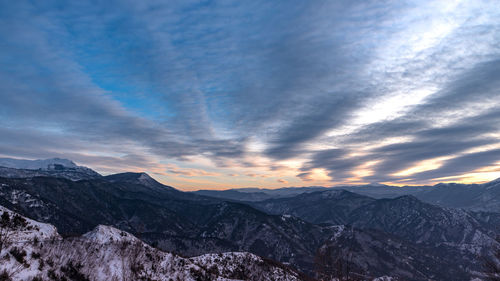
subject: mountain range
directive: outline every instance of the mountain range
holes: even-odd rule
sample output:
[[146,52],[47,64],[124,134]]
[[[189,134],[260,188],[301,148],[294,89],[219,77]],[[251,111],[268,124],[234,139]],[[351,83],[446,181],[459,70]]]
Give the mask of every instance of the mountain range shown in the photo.
[[83,166],[79,166],[70,160],[57,158],[38,160],[30,160],[6,158],[0,158],[0,175],[12,178],[25,178],[37,176],[60,177],[72,180],[93,179],[101,177],[100,174],[89,168]]
[[422,201],[439,206],[446,207],[466,209],[475,211],[500,212],[500,179],[489,182],[478,184],[442,183],[431,186],[391,186],[378,184],[354,186],[318,187],[292,187],[276,189],[245,188],[239,189],[217,190],[200,190],[192,192],[194,193],[228,200],[243,201],[248,201],[248,202],[291,197],[301,194],[319,191],[336,190],[344,190],[378,199],[387,198],[395,198],[400,196],[411,195]]
[[[188,258],[184,258],[174,254],[164,252],[150,246],[128,233],[109,226],[99,225],[92,230],[80,236],[63,238],[58,233],[54,226],[28,219],[0,206],[0,213],[3,220],[1,224],[2,230],[0,237],[0,256],[3,260],[0,264],[0,279],[5,280],[77,280],[81,281],[94,280],[245,280],[304,280],[299,273],[287,267],[251,254],[243,252],[231,252],[215,254],[209,254]],[[5,217],[16,223],[6,223]]]
[[[483,277],[483,258],[492,257],[492,249],[499,246],[496,240],[500,215],[488,209],[469,207],[464,209],[444,204],[438,195],[458,185],[441,185],[411,189],[411,194],[396,194],[391,186],[367,186],[359,189],[373,192],[379,188],[392,195],[381,198],[355,193],[356,189],[325,188],[319,187],[263,192],[260,199],[251,195],[252,200],[237,197],[225,198],[225,193],[183,192],[160,183],[144,173],[126,173],[104,176],[73,164],[53,163],[49,160],[38,166],[20,166],[0,168],[0,205],[34,220],[54,225],[64,238],[79,237],[101,225],[107,225],[128,233],[161,251],[172,252],[191,257],[231,252],[248,252],[296,269],[312,278],[337,277],[347,273],[341,268],[349,267],[347,274],[356,280],[368,280],[385,276],[394,280],[449,280],[449,276],[454,276],[454,280],[469,280]],[[494,182],[476,186],[481,194],[499,192],[500,184]],[[253,194],[260,191],[246,189],[235,194]],[[58,164],[57,173],[53,173],[53,164]],[[463,184],[458,187],[466,191]],[[431,192],[438,192],[434,198]]]

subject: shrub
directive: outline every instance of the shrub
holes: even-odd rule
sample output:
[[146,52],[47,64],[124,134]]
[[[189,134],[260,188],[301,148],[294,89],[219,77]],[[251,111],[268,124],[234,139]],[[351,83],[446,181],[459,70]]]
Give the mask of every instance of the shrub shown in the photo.
[[25,258],[27,254],[26,251],[20,249],[16,247],[15,247],[10,250],[10,254],[20,263],[24,264],[25,262]]
[[40,258],[39,263],[38,269],[41,271],[43,270],[45,263],[43,259],[41,259]]
[[11,281],[12,279],[11,280],[10,276],[6,270],[2,270],[4,271],[0,272],[0,281]]
[[48,274],[47,274],[50,279],[53,280],[59,280],[59,276],[57,275],[53,269],[49,269]]
[[74,265],[72,261],[70,261],[65,265],[67,266],[61,266],[61,272],[63,272],[70,280],[79,281],[89,281],[89,279],[82,273],[80,271],[82,267],[83,266],[79,263],[75,264]]

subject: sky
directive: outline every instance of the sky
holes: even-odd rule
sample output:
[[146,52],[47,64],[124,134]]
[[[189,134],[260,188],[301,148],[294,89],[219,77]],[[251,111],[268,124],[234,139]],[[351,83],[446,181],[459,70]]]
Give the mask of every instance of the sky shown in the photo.
[[30,159],[59,157],[70,159],[104,174],[128,171],[144,171],[160,181],[184,190],[250,187],[276,188],[285,186],[348,185],[375,183],[402,185],[419,185],[443,182],[486,182],[500,177],[500,11],[497,1],[314,1],[190,1],[14,1],[0,0],[0,156]]

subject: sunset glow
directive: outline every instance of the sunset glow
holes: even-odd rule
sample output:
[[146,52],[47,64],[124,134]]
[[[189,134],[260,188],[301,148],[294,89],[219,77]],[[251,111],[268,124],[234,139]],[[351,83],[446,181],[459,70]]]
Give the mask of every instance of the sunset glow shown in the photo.
[[325,186],[370,183],[389,183],[397,185],[421,185],[442,182],[484,182],[500,177],[500,10],[496,2],[464,0],[407,2],[351,1],[252,1],[229,3],[187,1],[158,3],[138,1],[97,6],[79,1],[63,4],[17,1],[1,8],[0,81],[0,157],[35,159],[57,157],[67,158],[105,174],[129,171],[145,171],[160,182],[184,190],[254,187],[273,188],[292,186]]

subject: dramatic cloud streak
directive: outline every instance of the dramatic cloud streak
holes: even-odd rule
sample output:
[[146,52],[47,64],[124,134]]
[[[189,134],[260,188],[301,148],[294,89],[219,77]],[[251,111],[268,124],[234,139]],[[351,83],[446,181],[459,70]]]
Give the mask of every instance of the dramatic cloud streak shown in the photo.
[[186,188],[212,187],[267,186],[385,182],[404,184],[432,183],[441,180],[487,180],[499,177],[500,111],[500,13],[493,1],[260,1],[242,2],[220,1],[113,1],[104,3],[76,2],[71,3],[15,1],[0,4],[0,114],[0,155],[28,158],[67,157],[105,173],[129,170],[147,170],[166,183]]

